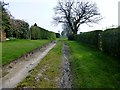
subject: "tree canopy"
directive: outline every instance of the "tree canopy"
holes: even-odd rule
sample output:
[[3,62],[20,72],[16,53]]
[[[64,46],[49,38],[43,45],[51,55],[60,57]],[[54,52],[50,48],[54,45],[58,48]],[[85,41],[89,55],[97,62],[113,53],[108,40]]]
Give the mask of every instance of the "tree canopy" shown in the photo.
[[11,19],[11,24],[13,31],[13,37],[18,38],[27,39],[28,38],[29,24],[23,20],[15,19]]
[[60,23],[65,23],[70,26],[68,27],[72,30],[73,34],[77,34],[78,28],[79,30],[80,25],[86,23],[88,25],[90,23],[97,23],[100,19],[101,21],[101,17],[96,4],[89,1],[85,1],[81,0],[80,1],[68,0],[59,0],[56,7],[54,8],[55,12],[55,17],[53,18],[55,22],[55,23],[59,24]]
[[13,17],[10,13],[8,9],[4,7],[7,5],[9,5],[4,2],[1,2],[0,0],[0,8],[2,12],[0,12],[0,17],[1,23],[2,27],[1,25],[3,31],[6,33],[6,37],[9,38],[9,37],[20,38],[24,39],[28,38],[28,36],[29,24],[23,20],[15,19]]
[[6,32],[6,37],[12,37],[12,30],[10,22],[10,18],[11,16],[9,12],[5,7],[7,5],[9,5],[5,3],[0,1],[1,11],[2,11],[1,14],[0,18],[1,20],[2,26],[2,30]]

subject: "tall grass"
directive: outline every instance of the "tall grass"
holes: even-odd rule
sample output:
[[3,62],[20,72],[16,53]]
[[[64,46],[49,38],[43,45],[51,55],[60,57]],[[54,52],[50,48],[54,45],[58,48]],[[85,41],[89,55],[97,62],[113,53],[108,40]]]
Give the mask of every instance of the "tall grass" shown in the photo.
[[120,64],[117,60],[102,53],[94,49],[80,43],[73,41],[67,41],[67,43],[69,46],[71,50],[71,66],[73,78],[73,85],[74,87],[85,88],[120,88]]

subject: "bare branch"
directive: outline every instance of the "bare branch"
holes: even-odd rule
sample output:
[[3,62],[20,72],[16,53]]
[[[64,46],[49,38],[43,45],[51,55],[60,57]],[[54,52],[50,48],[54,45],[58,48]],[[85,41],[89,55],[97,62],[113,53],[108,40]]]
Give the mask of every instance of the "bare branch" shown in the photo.
[[74,0],[59,0],[58,3],[58,5],[54,8],[55,12],[55,15],[54,20],[58,23],[67,23],[67,26],[68,24],[74,34],[77,34],[78,29],[80,26],[82,24],[87,23],[85,24],[92,23],[96,23],[100,20],[102,19],[99,12],[98,13],[97,5],[95,3],[91,3],[87,1],[86,3],[86,1],[74,2]]

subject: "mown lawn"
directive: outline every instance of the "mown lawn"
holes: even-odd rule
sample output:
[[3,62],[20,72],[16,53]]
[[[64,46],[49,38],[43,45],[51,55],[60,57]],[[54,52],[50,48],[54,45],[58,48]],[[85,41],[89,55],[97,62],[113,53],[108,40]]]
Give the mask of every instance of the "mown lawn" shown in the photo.
[[69,46],[71,50],[71,64],[72,74],[73,82],[72,82],[74,87],[83,88],[120,88],[120,62],[114,58],[111,57],[104,54],[103,53],[96,50],[80,43],[73,41],[66,41]]
[[48,40],[14,40],[10,41],[2,42],[2,65],[8,64],[9,63],[19,57],[30,51],[34,50],[36,48],[40,47],[49,42],[51,41]]
[[20,87],[36,88],[58,88],[59,86],[60,80],[59,82],[60,74],[60,70],[61,60],[62,50],[61,52],[62,47],[62,43],[60,40],[57,45],[49,52],[45,58],[42,59],[44,60],[41,60],[37,67],[32,70],[30,75],[25,78],[27,79],[25,79],[20,83],[18,84],[17,88]]

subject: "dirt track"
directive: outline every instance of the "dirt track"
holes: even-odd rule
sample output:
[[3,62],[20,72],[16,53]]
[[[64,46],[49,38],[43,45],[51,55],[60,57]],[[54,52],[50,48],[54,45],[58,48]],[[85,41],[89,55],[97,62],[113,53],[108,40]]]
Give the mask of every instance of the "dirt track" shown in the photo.
[[[17,60],[16,62],[12,63],[11,63],[8,65],[2,68],[4,69],[2,70],[6,71],[2,73],[4,73],[4,77],[2,77],[2,87],[0,87],[0,89],[3,88],[12,88],[16,87],[16,85],[24,79],[35,66],[37,66],[37,65],[42,59],[43,58],[47,55],[50,50],[56,45],[56,42],[53,42],[39,49],[35,52],[30,55],[29,55],[26,57],[22,58],[22,60]],[[1,82],[0,84],[1,86]]]
[[[19,82],[20,82],[30,74],[31,70],[37,66],[37,65],[48,53],[56,44],[56,42],[53,42],[45,46],[42,47],[42,48],[35,50],[37,51],[32,52],[29,54],[24,56],[4,67],[2,68],[4,69],[3,72],[4,76],[2,78],[2,87],[0,87],[0,89],[3,88],[12,88],[16,87]],[[72,81],[71,76],[70,63],[69,59],[71,58],[69,58],[70,54],[69,48],[63,41],[62,53],[61,68],[60,73],[61,71],[60,82],[60,88],[72,88],[72,83],[71,83]],[[1,82],[0,84],[1,86]]]

